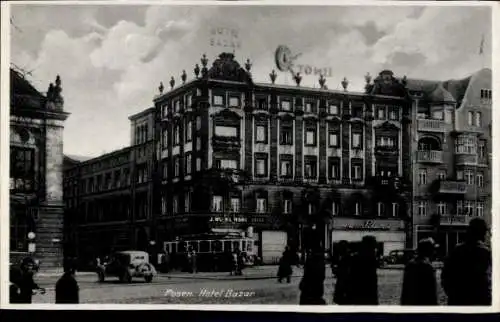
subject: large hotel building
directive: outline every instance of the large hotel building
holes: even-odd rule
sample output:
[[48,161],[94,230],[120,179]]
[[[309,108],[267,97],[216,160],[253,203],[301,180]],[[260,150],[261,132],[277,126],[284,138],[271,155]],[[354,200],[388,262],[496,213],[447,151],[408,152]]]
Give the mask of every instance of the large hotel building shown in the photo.
[[489,154],[491,147],[491,72],[485,69],[462,81],[427,82],[395,77],[391,71],[384,70],[373,80],[367,74],[365,92],[350,92],[346,78],[342,83],[343,91],[327,89],[324,77],[319,78],[319,88],[302,87],[300,74],[295,76],[295,86],[275,85],[277,74],[273,71],[270,75],[271,83],[253,83],[250,61],[241,66],[232,54],[223,53],[209,66],[205,55],[195,69],[195,79],[188,81],[184,72],[177,87],[172,77],[169,92],[161,85],[153,107],[131,117],[132,146],[83,162],[66,159],[65,184],[66,220],[71,223],[76,255],[89,260],[112,250],[131,248],[142,249],[195,236],[234,234],[251,238],[260,257],[267,263],[276,261],[286,245],[304,249],[314,238],[327,249],[340,240],[356,243],[365,235],[375,236],[383,253],[415,246],[416,239],[430,235],[438,238],[444,253],[461,238],[461,232],[472,215],[490,217],[491,201]]

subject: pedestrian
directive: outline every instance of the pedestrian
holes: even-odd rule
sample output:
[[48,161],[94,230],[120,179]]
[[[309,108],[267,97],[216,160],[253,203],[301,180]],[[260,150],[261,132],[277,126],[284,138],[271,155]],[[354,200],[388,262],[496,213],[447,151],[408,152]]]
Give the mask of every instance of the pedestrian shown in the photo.
[[464,306],[473,305],[490,306],[492,301],[491,286],[491,277],[492,261],[491,252],[485,244],[485,241],[488,230],[486,222],[480,218],[475,218],[470,221],[467,231],[466,241],[455,248],[445,261],[441,277],[441,282],[444,290],[448,298],[448,305],[459,305]]
[[427,306],[438,305],[437,292],[437,286],[435,270],[432,264],[432,260],[435,249],[435,244],[432,238],[428,238],[420,241],[417,250],[417,257],[411,260],[406,266],[404,271],[401,301],[401,305],[412,305]]
[[65,272],[57,282],[55,288],[55,304],[79,304],[79,287],[77,282],[75,278],[75,272],[76,270],[73,260],[65,265]]
[[337,244],[336,251],[332,259],[332,274],[336,279],[333,302],[340,305],[347,304],[347,298],[348,284],[349,272],[350,258],[349,245],[347,241],[343,240]]
[[197,254],[195,250],[193,249],[192,248],[191,255],[191,272],[195,274],[197,273]]
[[293,273],[292,265],[294,264],[295,258],[295,254],[290,250],[288,246],[286,246],[284,251],[280,260],[278,271],[278,281],[280,284],[285,277],[287,281],[287,283],[291,283],[291,276]]
[[243,252],[238,249],[237,252],[237,275],[242,275],[242,272],[245,266],[245,253]]
[[378,281],[377,270],[378,266],[377,253],[377,242],[375,236],[364,236],[362,239],[359,251],[350,259],[349,270],[346,289],[345,304],[354,305],[378,305]]
[[326,303],[323,297],[324,293],[325,267],[325,262],[324,255],[320,247],[314,247],[308,255],[304,267],[304,271],[302,279],[299,285],[300,292],[300,305],[324,305]]
[[16,285],[16,287],[11,286],[11,290],[13,291],[17,288],[16,294],[11,297],[12,303],[16,303],[31,304],[32,300],[33,291],[38,290],[41,294],[45,294],[45,289],[40,287],[35,283],[33,278],[34,274],[34,263],[33,258],[27,257],[22,260],[21,264],[20,269],[15,269],[11,271],[11,275],[10,279],[12,284]]

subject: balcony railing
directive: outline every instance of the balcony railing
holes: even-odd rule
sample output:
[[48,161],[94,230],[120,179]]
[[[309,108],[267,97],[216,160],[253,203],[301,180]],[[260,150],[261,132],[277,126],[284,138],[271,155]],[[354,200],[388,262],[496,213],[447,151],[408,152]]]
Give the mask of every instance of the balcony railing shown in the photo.
[[432,119],[428,119],[420,118],[416,121],[418,121],[418,131],[433,132],[446,132],[448,129],[448,124],[443,121],[444,120]]
[[475,154],[456,154],[455,157],[455,161],[456,165],[476,165],[478,162],[478,156]]
[[465,181],[464,181],[463,181],[441,180],[443,181],[439,181],[439,187],[438,192],[444,194],[465,194],[467,190],[467,185]]
[[443,151],[429,150],[421,150],[417,151],[417,162],[426,163],[442,163],[443,161]]
[[440,218],[440,224],[443,225],[468,225],[470,220],[475,217],[473,217],[464,215],[442,215]]

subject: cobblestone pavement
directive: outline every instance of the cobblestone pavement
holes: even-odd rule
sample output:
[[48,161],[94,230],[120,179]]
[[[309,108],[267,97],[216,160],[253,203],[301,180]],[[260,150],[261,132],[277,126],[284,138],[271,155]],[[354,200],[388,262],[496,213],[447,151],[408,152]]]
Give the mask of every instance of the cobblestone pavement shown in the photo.
[[[87,275],[77,277],[80,287],[80,303],[133,304],[293,304],[297,304],[299,295],[298,284],[301,276],[294,277],[291,284],[280,283],[272,277],[276,274],[274,268],[270,267],[260,271],[258,269],[248,270],[243,278],[236,279],[225,273],[217,273],[220,278],[216,279],[214,273],[202,273],[195,275],[181,274],[168,276],[161,274],[150,284],[138,279],[128,284],[118,283],[117,279],[110,278],[104,283],[97,283],[95,276]],[[391,305],[398,305],[401,292],[402,270],[379,269],[379,292],[380,304]],[[42,278],[37,281],[42,287],[47,287],[48,292],[44,295],[36,295],[33,300],[34,303],[54,303],[54,293],[53,286],[56,279]],[[325,282],[325,293],[324,297],[328,304],[332,304],[332,300],[335,281],[327,268],[327,278]],[[440,303],[445,304],[445,297],[439,288]],[[302,270],[296,270],[296,275],[301,275]]]

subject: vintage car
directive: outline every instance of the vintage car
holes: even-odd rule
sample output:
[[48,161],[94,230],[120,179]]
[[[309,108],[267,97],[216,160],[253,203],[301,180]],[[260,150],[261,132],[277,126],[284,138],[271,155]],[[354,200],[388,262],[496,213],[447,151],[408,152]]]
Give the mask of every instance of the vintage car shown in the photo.
[[415,257],[416,253],[415,250],[409,249],[402,249],[400,250],[392,250],[389,254],[389,255],[384,257],[383,260],[384,264],[389,265],[400,264],[405,265],[411,260]]
[[149,254],[145,252],[132,250],[133,251],[125,251],[117,252],[110,256],[108,260],[97,267],[98,278],[100,282],[104,282],[105,278],[110,276],[114,277],[118,277],[121,282],[131,282],[134,277],[144,278],[146,282],[151,282],[156,274],[156,269],[149,261]]

